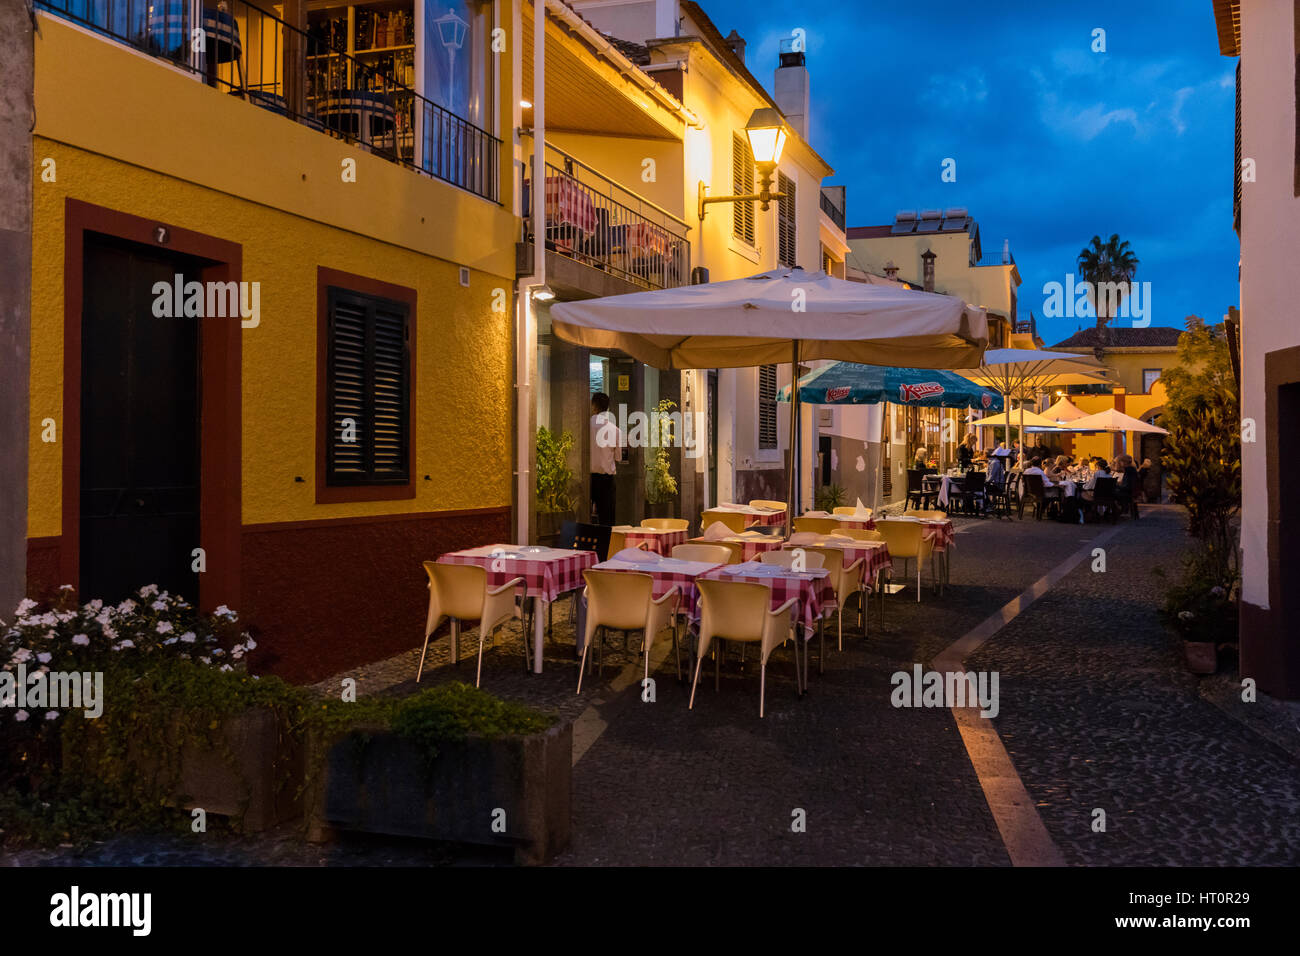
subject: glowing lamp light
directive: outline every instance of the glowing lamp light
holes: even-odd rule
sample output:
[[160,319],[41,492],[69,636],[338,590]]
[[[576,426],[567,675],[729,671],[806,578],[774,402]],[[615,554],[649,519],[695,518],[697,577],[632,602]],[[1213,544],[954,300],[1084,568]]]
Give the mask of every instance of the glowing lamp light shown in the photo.
[[779,161],[786,138],[786,131],[780,115],[777,110],[769,107],[754,110],[745,128],[746,133],[755,163],[758,167],[772,169]]

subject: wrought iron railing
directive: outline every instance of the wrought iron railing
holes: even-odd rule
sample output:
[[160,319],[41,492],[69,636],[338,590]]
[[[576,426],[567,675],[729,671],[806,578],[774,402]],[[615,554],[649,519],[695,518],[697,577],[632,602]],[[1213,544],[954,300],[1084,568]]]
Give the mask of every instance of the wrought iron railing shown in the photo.
[[[670,288],[690,283],[690,250],[685,222],[571,156],[548,144],[545,150],[546,249],[647,288]],[[533,164],[530,138],[525,140],[530,158],[522,171],[523,209],[523,240],[532,243],[531,191]]]
[[820,195],[820,200],[821,208],[842,232],[845,228],[845,212],[837,206],[823,190]]
[[355,143],[373,154],[498,202],[500,139],[414,91],[414,56],[379,51],[375,62],[365,62],[339,49],[338,38],[319,31],[306,32],[244,0],[67,0],[35,0],[39,8],[165,61],[256,105],[333,136]]

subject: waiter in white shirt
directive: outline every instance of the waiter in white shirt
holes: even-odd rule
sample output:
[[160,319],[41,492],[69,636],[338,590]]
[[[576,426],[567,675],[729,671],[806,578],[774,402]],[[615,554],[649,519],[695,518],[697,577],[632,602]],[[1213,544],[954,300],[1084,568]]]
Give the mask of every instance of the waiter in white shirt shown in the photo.
[[625,439],[609,411],[610,399],[604,392],[592,394],[590,428],[590,495],[592,507],[592,523],[612,526],[615,522],[615,481],[616,465]]

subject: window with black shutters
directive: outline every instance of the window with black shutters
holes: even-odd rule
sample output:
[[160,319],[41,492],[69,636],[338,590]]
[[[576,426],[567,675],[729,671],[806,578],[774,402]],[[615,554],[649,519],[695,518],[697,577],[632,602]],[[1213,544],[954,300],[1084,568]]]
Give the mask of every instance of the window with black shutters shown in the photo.
[[778,191],[784,195],[777,203],[778,263],[788,267],[798,266],[797,255],[796,208],[795,182],[783,174],[778,174]]
[[326,484],[336,486],[407,484],[410,470],[410,306],[405,303],[330,286],[328,293],[328,342],[326,396],[327,407]]
[[[752,195],[755,191],[755,167],[753,157],[746,140],[742,137],[733,135],[733,195]],[[751,200],[733,203],[733,235],[752,245],[755,241],[754,204]]]
[[758,448],[763,449],[777,449],[777,365],[764,365],[759,367],[759,378],[758,399],[759,407]]

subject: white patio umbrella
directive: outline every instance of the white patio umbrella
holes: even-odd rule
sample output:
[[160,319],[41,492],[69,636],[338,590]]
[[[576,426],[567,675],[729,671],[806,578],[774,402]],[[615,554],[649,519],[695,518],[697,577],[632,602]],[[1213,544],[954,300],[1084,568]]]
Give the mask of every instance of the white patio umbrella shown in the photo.
[[1168,431],[1158,426],[1142,421],[1111,408],[1070,422],[1068,426],[1071,430],[1119,432],[1123,433],[1125,450],[1127,453],[1127,432],[1134,432],[1168,435]]
[[[865,364],[942,369],[978,367],[988,341],[987,314],[955,297],[895,287],[851,282],[800,269],[777,269],[746,278],[562,303],[551,307],[552,329],[559,338],[591,349],[620,349],[644,363],[662,369],[750,367],[791,361],[795,380],[802,360],[835,359]],[[788,517],[794,516],[800,402],[796,388],[791,405],[791,456]]]
[[1050,420],[1059,425],[1065,424],[1084,417],[1088,414],[1063,397],[1040,414],[1044,418]]
[[[1054,421],[1033,412],[1025,412],[1022,407],[1019,412],[1021,427],[1026,428],[1032,428],[1045,431],[1054,431],[1058,430]],[[973,427],[1009,427],[1011,423],[1010,419],[1011,413],[1005,412],[1000,414],[975,420],[970,423]]]
[[[1017,394],[1023,398],[1043,390],[1064,385],[1104,382],[1109,370],[1093,356],[1034,349],[1002,348],[986,350],[979,368],[958,368],[959,373],[986,387],[1003,392],[1006,409],[1010,409],[1010,397]],[[1024,422],[1022,405],[1021,412],[1022,416],[1016,437],[1023,439]]]

